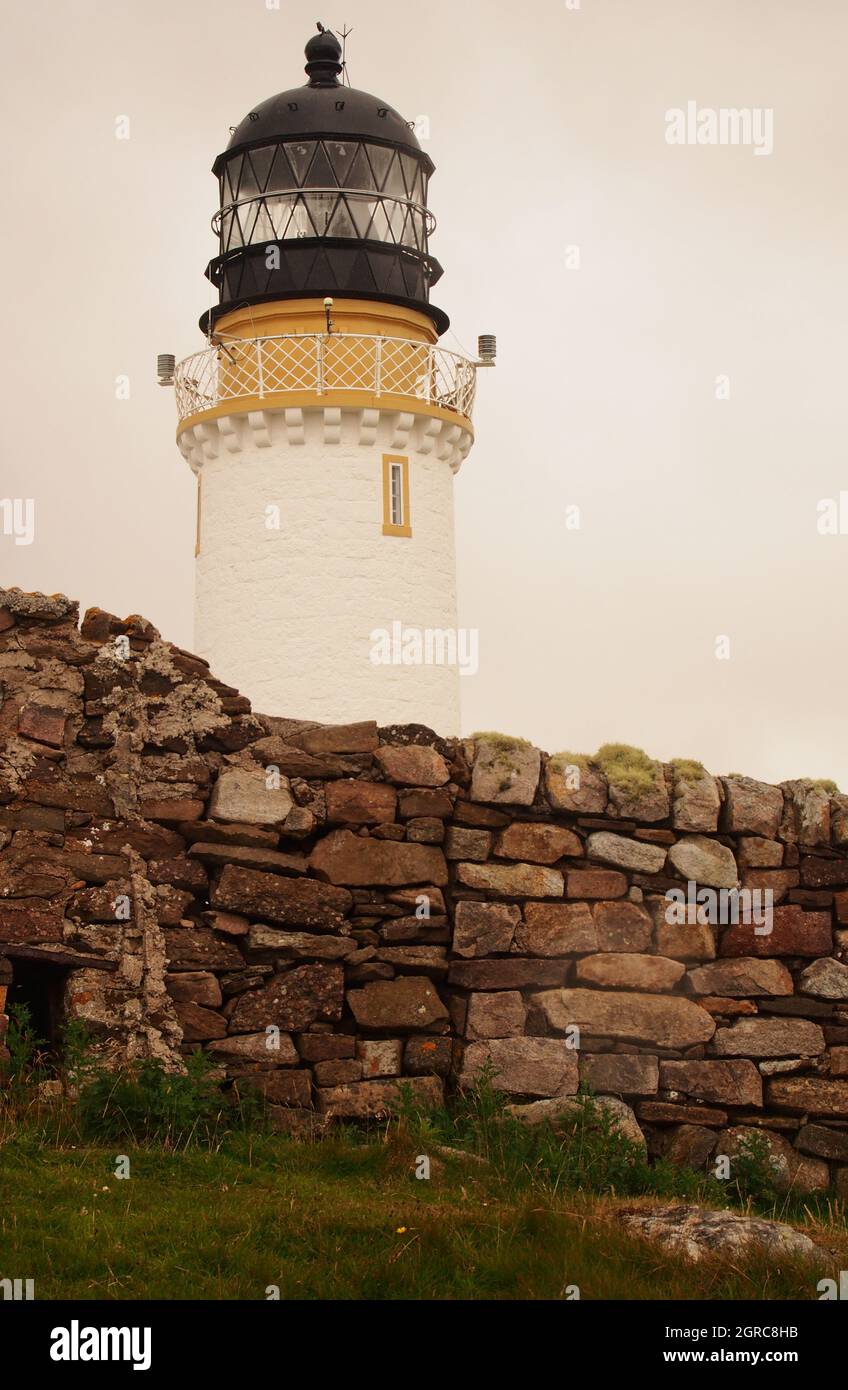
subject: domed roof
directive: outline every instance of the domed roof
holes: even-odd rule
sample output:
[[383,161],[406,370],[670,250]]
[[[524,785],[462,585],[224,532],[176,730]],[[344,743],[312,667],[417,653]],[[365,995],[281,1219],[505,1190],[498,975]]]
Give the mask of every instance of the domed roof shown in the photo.
[[236,128],[225,153],[216,160],[213,170],[217,175],[226,157],[236,150],[284,139],[308,136],[357,138],[387,143],[413,151],[432,169],[431,161],[423,152],[411,126],[396,110],[374,95],[343,85],[339,81],[341,48],[334,34],[321,29],[306,45],[308,83],[268,98],[250,111]]

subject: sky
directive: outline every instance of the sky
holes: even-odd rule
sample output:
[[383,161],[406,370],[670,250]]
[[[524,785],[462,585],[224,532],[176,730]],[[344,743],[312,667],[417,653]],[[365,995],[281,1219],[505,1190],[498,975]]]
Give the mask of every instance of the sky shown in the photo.
[[[185,356],[203,346],[196,320],[212,300],[203,270],[214,250],[212,161],[245,113],[266,97],[304,81],[302,49],[317,20],[348,29],[349,79],[430,128],[424,147],[437,165],[429,196],[439,224],[431,248],[446,270],[432,297],[452,318],[445,345],[473,352],[479,332],[498,334],[498,367],[480,374],[474,447],[455,482],[460,626],[479,629],[480,673],[462,679],[463,731],[498,728],[553,750],[594,751],[603,741],[629,741],[659,758],[696,757],[715,773],[738,771],[766,779],[833,777],[848,790],[844,703],[848,660],[843,596],[848,565],[845,355],[848,303],[844,77],[848,24],[845,0],[582,0],[345,2],[339,13],[288,0],[97,0],[4,0],[2,177],[8,204],[2,223],[4,345],[0,499],[34,499],[36,522],[31,545],[0,533],[0,581],[150,618],[171,641],[192,648],[195,483],[176,447],[174,394],[155,383],[156,353]],[[709,143],[711,113],[751,111],[750,143]],[[669,143],[691,102],[706,142]],[[843,534],[822,533],[843,490]]]

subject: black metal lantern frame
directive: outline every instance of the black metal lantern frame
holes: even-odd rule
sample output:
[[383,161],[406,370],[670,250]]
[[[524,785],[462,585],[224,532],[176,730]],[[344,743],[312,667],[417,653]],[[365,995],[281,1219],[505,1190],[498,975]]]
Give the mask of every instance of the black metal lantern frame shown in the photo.
[[399,301],[424,310],[433,318],[440,333],[448,324],[445,314],[429,305],[429,291],[443,273],[438,262],[429,254],[428,241],[436,222],[427,207],[427,185],[434,166],[426,154],[375,139],[319,135],[275,140],[233,150],[216,161],[221,203],[212,223],[219,240],[219,255],[209,263],[206,274],[219,291],[220,304],[200,322],[205,329],[236,303],[285,297],[336,294]]

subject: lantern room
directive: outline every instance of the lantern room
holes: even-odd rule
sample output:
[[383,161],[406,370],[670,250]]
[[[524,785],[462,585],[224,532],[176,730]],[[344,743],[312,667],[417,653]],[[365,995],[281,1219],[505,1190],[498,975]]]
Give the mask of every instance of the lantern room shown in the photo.
[[435,222],[427,206],[427,187],[434,164],[421,148],[409,122],[379,98],[342,84],[342,49],[334,34],[321,29],[306,45],[308,83],[265,100],[245,117],[212,168],[219,181],[219,208],[213,220],[220,250],[205,272],[219,293],[219,303],[200,322],[206,332],[226,313],[247,303],[339,296],[400,304],[425,313],[440,334],[448,327],[448,316],[430,304],[430,291],[443,272],[428,248]]

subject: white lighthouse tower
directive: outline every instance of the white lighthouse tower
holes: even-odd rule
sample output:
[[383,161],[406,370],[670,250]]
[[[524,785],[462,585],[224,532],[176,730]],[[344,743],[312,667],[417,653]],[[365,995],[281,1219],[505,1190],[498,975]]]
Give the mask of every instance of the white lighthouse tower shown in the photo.
[[449,319],[428,298],[442,270],[427,248],[434,221],[427,207],[427,184],[434,167],[406,120],[380,99],[342,84],[341,47],[333,34],[322,30],[306,44],[308,84],[269,98],[246,116],[213,166],[221,192],[214,223],[220,250],[207,269],[220,301],[201,321],[208,345],[176,368],[179,447],[198,478],[195,644],[219,676],[245,692],[262,712],[334,722],[376,718],[380,723],[421,722],[448,736],[459,732],[459,681],[452,479],[471,447],[476,364],[438,346]]

